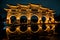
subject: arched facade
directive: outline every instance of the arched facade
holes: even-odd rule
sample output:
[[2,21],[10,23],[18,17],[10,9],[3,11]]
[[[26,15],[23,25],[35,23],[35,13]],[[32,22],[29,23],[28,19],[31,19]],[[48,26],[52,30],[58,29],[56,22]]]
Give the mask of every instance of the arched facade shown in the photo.
[[[10,5],[6,5],[10,8],[4,10],[8,11],[7,12],[7,16],[6,21],[7,24],[12,24],[10,18],[11,16],[15,16],[17,20],[16,19],[16,24],[20,26],[17,26],[16,29],[17,33],[19,31],[20,33],[20,29],[19,29],[21,24],[20,21],[21,16],[26,16],[27,18],[27,22],[25,23],[21,23],[25,25],[27,24],[28,25],[27,29],[27,33],[29,31],[30,33],[31,29],[31,26],[30,28],[31,24],[37,25],[36,24],[38,25],[38,31],[34,31],[33,33],[34,33],[38,32],[42,30],[42,24],[44,24],[42,23],[46,24],[46,30],[43,31],[48,31],[49,33],[50,29],[50,26],[51,24],[48,23],[55,23],[54,16],[54,11],[49,9],[50,8],[44,8],[43,6],[34,4],[25,5],[17,4],[16,6]],[[37,23],[31,23],[31,17],[34,16],[34,15],[38,17],[38,19]],[[56,25],[52,25],[52,28],[51,30],[54,30],[55,26]],[[45,21],[43,23],[42,19],[44,17],[45,17]],[[10,27],[7,27],[6,30],[9,31],[7,29]],[[22,33],[24,33],[23,31]],[[13,32],[12,31],[12,33],[13,33]]]

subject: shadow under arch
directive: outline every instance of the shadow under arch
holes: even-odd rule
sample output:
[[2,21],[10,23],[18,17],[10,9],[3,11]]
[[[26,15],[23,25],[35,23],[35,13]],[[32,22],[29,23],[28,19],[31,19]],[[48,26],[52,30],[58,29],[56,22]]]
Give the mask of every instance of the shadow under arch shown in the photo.
[[11,23],[14,23],[16,21],[16,17],[14,16],[12,16],[10,17]]
[[42,19],[43,24],[46,20],[46,17],[44,15],[42,18]]
[[36,23],[38,22],[38,17],[35,15],[34,14],[31,18],[31,22]]
[[20,19],[20,23],[27,23],[27,17],[25,16],[21,16]]

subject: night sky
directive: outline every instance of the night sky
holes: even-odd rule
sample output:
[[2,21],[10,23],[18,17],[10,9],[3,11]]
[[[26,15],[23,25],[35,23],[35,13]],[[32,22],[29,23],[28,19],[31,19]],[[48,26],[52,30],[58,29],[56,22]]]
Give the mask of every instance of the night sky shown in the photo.
[[7,6],[6,4],[10,4],[14,5],[21,4],[27,4],[31,3],[35,4],[39,4],[43,6],[54,10],[55,12],[55,16],[59,16],[60,14],[60,0],[0,0],[0,16],[1,14],[4,19],[6,16],[6,11],[3,9],[8,7]]

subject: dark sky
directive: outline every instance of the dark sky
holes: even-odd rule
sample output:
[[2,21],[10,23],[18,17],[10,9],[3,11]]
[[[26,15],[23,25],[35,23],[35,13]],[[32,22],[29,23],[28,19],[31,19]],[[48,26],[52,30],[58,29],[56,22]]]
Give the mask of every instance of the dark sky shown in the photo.
[[59,16],[60,14],[60,0],[0,0],[0,13],[3,13],[1,14],[4,18],[6,14],[6,12],[4,12],[4,8],[7,8],[6,4],[10,4],[17,5],[18,3],[21,4],[27,4],[31,3],[36,4],[40,4],[45,7],[50,8],[54,10],[55,10],[55,12],[56,14],[54,15]]

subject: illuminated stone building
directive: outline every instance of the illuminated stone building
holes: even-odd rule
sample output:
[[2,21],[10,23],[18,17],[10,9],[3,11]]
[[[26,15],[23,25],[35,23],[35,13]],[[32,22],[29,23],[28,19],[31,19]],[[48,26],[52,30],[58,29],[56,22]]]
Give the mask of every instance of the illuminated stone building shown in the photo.
[[18,4],[15,6],[11,5],[7,5],[8,7],[9,8],[5,9],[7,11],[7,15],[6,22],[8,26],[6,28],[7,35],[10,35],[12,33],[19,33],[17,34],[26,33],[32,33],[30,34],[40,32],[44,29],[42,27],[44,23],[46,28],[46,29],[43,30],[49,32],[52,30],[54,33],[55,28],[55,24],[53,23],[57,23],[54,19],[54,11],[49,9],[50,8],[44,8],[43,6],[34,4],[24,5]]

